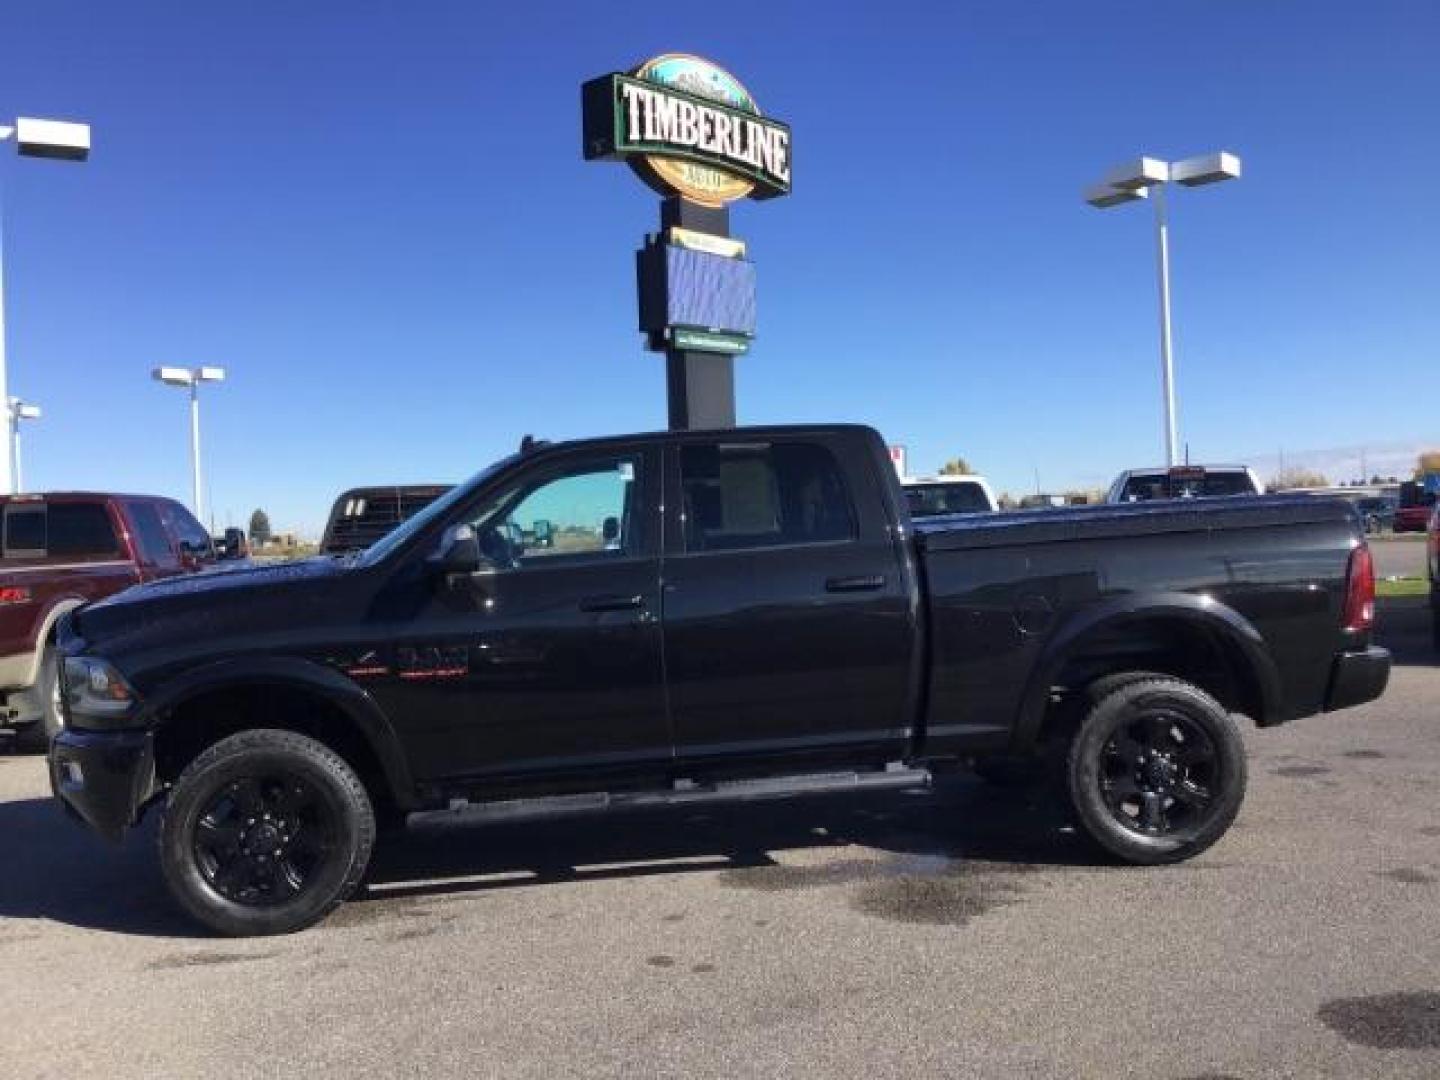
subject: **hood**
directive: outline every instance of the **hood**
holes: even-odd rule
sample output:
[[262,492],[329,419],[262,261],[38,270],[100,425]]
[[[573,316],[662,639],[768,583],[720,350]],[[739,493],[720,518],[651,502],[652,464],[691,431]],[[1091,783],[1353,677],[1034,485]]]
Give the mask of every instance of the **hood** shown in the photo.
[[137,585],[79,609],[73,617],[75,629],[86,639],[125,634],[163,619],[173,627],[192,622],[197,616],[204,621],[220,619],[240,606],[269,607],[272,601],[283,597],[287,604],[295,601],[291,591],[309,586],[324,587],[323,583],[336,580],[347,573],[348,561],[329,557],[316,557],[287,563],[220,568]]

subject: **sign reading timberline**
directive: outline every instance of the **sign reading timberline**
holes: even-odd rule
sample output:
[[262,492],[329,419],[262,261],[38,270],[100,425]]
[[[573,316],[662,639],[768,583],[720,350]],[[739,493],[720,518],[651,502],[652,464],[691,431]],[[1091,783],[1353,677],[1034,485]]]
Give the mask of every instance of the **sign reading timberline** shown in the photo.
[[592,80],[583,86],[584,152],[585,159],[626,160],[652,186],[664,194],[678,194],[701,204],[717,206],[748,195],[760,199],[788,194],[791,187],[791,146],[789,125],[762,116],[746,89],[727,72],[705,60],[683,54],[667,54],[642,64],[632,73],[615,73]]

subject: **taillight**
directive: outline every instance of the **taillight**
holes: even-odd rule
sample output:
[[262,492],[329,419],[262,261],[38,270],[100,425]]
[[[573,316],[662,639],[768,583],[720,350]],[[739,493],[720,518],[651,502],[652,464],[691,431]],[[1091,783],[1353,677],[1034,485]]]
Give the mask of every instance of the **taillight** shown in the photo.
[[1373,560],[1368,545],[1362,543],[1352,551],[1349,562],[1345,603],[1342,625],[1348,632],[1361,632],[1370,630],[1374,622],[1375,583]]
[[0,605],[10,605],[26,603],[30,602],[32,596],[29,588],[12,586],[0,588]]

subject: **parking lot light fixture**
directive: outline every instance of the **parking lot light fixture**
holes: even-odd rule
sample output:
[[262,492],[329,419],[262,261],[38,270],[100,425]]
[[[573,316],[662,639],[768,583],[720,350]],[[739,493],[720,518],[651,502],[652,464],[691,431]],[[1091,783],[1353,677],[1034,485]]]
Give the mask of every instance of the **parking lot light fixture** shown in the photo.
[[[17,150],[21,156],[83,161],[88,158],[90,147],[90,128],[88,124],[20,117],[12,124],[0,125],[0,144],[14,138]],[[0,402],[9,403],[5,346],[3,248],[3,227],[0,227]],[[19,480],[13,469],[12,454],[0,455],[0,495],[19,490]]]
[[202,382],[222,382],[225,378],[225,368],[213,366],[192,368],[161,366],[152,369],[152,379],[167,385],[189,388],[191,429],[192,491],[193,498],[192,509],[197,520],[205,521],[202,503],[202,477],[200,447],[199,409],[198,388]]
[[14,493],[19,494],[24,492],[21,455],[20,426],[22,420],[38,420],[42,414],[41,407],[12,396],[8,398],[6,403],[9,432],[9,459],[13,483]]
[[1165,186],[1173,182],[1189,187],[1201,186],[1239,177],[1241,173],[1240,159],[1232,153],[1221,151],[1170,163],[1146,156],[1110,170],[1099,184],[1085,190],[1084,199],[1090,206],[1105,209],[1154,194],[1150,201],[1155,207],[1157,247],[1157,274],[1159,281],[1160,327],[1165,447],[1167,466],[1178,464],[1178,439],[1173,372],[1168,225]]

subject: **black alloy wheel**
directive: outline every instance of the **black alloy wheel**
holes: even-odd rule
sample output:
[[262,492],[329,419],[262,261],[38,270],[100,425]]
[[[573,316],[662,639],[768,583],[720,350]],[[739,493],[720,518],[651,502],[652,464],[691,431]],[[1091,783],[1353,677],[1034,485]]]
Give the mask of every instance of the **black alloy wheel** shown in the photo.
[[1162,707],[1121,725],[1104,745],[1100,776],[1102,795],[1118,823],[1150,837],[1171,834],[1200,826],[1216,804],[1215,791],[1220,780],[1218,756],[1213,742],[1201,727],[1185,715]]
[[1235,723],[1223,707],[1199,687],[1171,676],[1148,675],[1132,679],[1117,678],[1083,718],[1072,740],[1067,762],[1067,784],[1073,808],[1085,832],[1107,851],[1125,861],[1145,865],[1180,861],[1207,849],[1226,832],[1241,808],[1247,780],[1244,746]]
[[237,903],[263,906],[282,903],[300,894],[335,851],[337,830],[334,811],[315,786],[299,774],[276,771],[268,775],[242,777],[223,786],[202,810],[194,831],[194,857],[203,877],[222,897]]
[[369,862],[377,825],[369,794],[351,766],[338,753],[314,739],[286,730],[252,729],[223,739],[201,753],[183,770],[171,788],[159,834],[161,865],[171,894],[190,915],[219,933],[236,936],[288,933],[317,922],[347,898],[358,885]]

